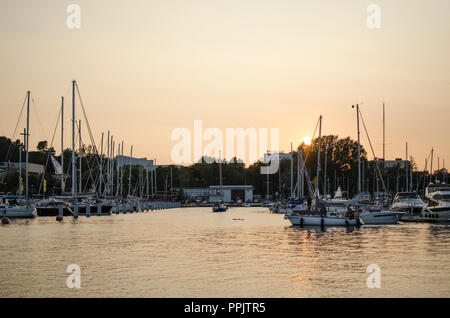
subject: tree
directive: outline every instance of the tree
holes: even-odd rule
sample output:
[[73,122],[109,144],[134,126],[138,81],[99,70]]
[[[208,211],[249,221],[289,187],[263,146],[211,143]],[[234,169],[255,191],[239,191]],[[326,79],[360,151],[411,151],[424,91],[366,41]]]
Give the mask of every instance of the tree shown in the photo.
[[37,146],[38,151],[45,152],[48,148],[48,142],[46,141],[40,141]]

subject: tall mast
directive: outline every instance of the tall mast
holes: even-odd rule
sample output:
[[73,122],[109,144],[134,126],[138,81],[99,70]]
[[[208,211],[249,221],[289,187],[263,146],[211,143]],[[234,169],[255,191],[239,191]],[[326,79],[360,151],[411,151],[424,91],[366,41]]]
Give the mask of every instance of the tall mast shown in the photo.
[[26,190],[25,188],[26,196],[27,205],[29,201],[29,182],[28,178],[29,170],[28,164],[29,166],[29,152],[28,154],[29,146],[29,116],[30,96],[30,91],[27,91],[27,120],[26,137],[25,135],[26,141]]
[[408,165],[408,144],[406,141],[406,150],[405,167],[405,187],[407,193],[409,190],[408,173],[409,168]]
[[223,201],[223,193],[222,189],[223,185],[222,178],[222,164],[221,151],[219,151],[219,172],[220,188],[220,193],[221,201]]
[[106,183],[105,190],[106,196],[109,192],[109,171],[110,165],[109,167],[110,149],[110,132],[108,129],[107,142],[106,164]]
[[74,79],[72,82],[72,197],[76,197],[76,176],[75,157],[75,88],[76,82]]
[[[120,170],[117,158],[116,156],[116,161],[117,177],[117,181],[116,194],[116,198],[119,194],[120,184]],[[119,142],[118,147],[118,156],[120,156],[121,152],[121,145]]]
[[133,146],[131,146],[130,156],[129,167],[129,174],[128,195],[132,194],[131,193],[131,170],[132,158]]
[[385,104],[383,101],[383,161],[385,161]]
[[321,114],[319,121],[319,134],[318,145],[318,149],[317,168],[317,173],[315,189],[315,193],[318,197],[319,195],[319,190],[320,164],[320,160],[321,142],[321,138],[322,120],[322,116]]
[[[356,104],[357,118],[357,130],[358,148],[358,178],[357,189],[357,193],[360,194],[361,190],[361,167],[360,148],[360,135],[359,116],[359,106],[360,105]],[[355,107],[354,105],[353,107]]]
[[61,100],[61,165],[62,169],[61,180],[61,196],[64,192],[64,149],[63,142],[64,122],[64,98],[62,95]]
[[22,146],[19,146],[19,196],[22,196]]
[[102,163],[103,161],[103,143],[104,133],[102,132],[101,142],[100,157],[99,168],[100,172],[99,177],[99,192],[101,195],[102,191],[103,167]]
[[434,149],[432,148],[431,154],[431,158],[430,173],[430,183],[432,183],[433,179],[433,161],[434,153]]
[[324,174],[323,189],[323,193],[326,197],[327,191],[326,181],[327,175],[327,163],[328,151],[328,147],[326,144],[325,149],[325,157]]
[[291,149],[290,166],[290,185],[291,191],[290,198],[293,198],[294,194],[293,183],[294,185],[293,176],[293,158],[292,143],[291,145]]
[[82,146],[81,129],[81,120],[79,120],[79,132],[78,130],[79,138],[79,193],[83,192],[82,191]]

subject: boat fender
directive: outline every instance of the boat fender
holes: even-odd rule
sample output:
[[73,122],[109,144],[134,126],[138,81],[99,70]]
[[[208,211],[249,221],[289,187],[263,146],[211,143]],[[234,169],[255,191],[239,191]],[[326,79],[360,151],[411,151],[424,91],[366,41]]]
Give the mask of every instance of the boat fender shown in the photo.
[[56,221],[62,221],[63,219],[63,217],[59,215],[57,216],[56,217]]
[[10,220],[6,217],[3,217],[2,220],[2,224],[4,224],[5,225],[10,224]]

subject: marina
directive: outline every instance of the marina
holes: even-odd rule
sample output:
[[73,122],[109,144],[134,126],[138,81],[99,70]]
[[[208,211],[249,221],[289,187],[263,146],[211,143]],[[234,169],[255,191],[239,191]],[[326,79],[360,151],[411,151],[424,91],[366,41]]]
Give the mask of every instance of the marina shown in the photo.
[[[163,210],[144,213],[73,219],[65,218],[62,223],[55,222],[53,218],[37,218],[30,220],[14,220],[12,225],[0,228],[2,247],[0,251],[0,263],[4,277],[0,291],[0,297],[209,297],[352,297],[449,297],[448,280],[450,276],[449,225],[422,223],[406,223],[384,226],[367,226],[359,228],[330,227],[323,230],[316,227],[294,227],[280,215],[269,213],[266,208],[232,208],[226,213],[213,213],[209,207]],[[367,289],[367,266],[375,262],[382,270],[382,289]],[[66,269],[69,264],[78,264],[81,269],[81,289],[70,289],[65,286],[67,277]]]
[[[220,314],[225,313],[281,315],[268,298],[289,298],[295,313],[304,314],[305,306],[312,310],[355,311],[353,300],[341,306],[304,303],[297,298],[450,298],[450,185],[448,163],[450,156],[449,101],[450,43],[448,39],[450,1],[438,0],[431,4],[416,0],[367,3],[362,0],[343,1],[271,0],[228,1],[220,0],[84,1],[78,5],[54,1],[6,0],[0,11],[0,31],[4,44],[1,51],[0,142],[0,298],[168,298],[181,298],[157,303],[165,312]],[[133,305],[113,301],[114,305],[129,310]],[[363,308],[388,308],[367,302]],[[145,311],[162,309],[148,302]],[[5,304],[4,308],[37,307]],[[238,299],[259,298],[247,303]],[[228,298],[217,302],[206,298]]]

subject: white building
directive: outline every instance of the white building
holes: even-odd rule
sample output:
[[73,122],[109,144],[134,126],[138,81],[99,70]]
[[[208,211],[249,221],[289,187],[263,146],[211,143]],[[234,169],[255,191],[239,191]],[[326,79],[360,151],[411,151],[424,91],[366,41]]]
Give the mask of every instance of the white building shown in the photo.
[[119,168],[120,168],[124,166],[130,166],[128,165],[135,166],[141,166],[145,169],[149,170],[150,171],[155,169],[154,163],[153,160],[147,160],[147,158],[132,158],[129,156],[124,156],[118,155],[120,156],[116,156],[117,164]]
[[[244,202],[253,202],[253,191],[254,189],[252,185],[222,185],[222,192],[223,200],[226,204],[232,201],[238,202],[236,201],[241,200]],[[209,186],[209,202],[213,203],[221,201],[220,186]]]
[[254,187],[250,185],[223,185],[222,188],[222,197],[220,191],[220,186],[198,187],[185,188],[183,189],[185,197],[191,200],[198,200],[202,201],[205,200],[211,203],[215,203],[221,201],[223,195],[223,200],[226,204],[232,201],[238,202],[236,201],[241,200],[244,202],[253,202],[253,195]]

